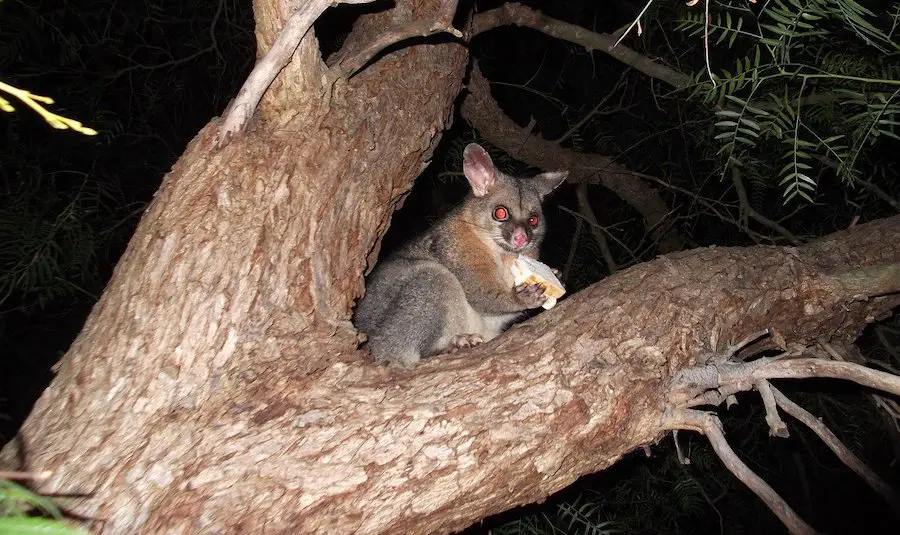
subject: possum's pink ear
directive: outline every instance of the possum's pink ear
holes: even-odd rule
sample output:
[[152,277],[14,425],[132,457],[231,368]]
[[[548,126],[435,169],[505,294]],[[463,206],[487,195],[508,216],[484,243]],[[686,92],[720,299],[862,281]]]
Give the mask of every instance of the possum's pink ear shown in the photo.
[[497,171],[488,153],[478,144],[473,143],[466,146],[464,150],[463,161],[463,172],[471,187],[473,192],[476,197],[481,197],[487,194],[492,188],[496,180]]
[[541,198],[547,195],[564,182],[568,175],[568,171],[557,171],[553,172],[548,172],[540,174],[532,178],[532,180],[537,186],[538,191]]

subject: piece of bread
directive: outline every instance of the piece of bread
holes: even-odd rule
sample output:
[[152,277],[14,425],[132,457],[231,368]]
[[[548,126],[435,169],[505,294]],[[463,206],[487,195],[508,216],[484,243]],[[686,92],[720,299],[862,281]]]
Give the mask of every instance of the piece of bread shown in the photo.
[[558,298],[562,297],[566,292],[563,285],[548,266],[527,256],[519,255],[511,267],[515,285],[524,284],[536,284],[541,286],[544,290],[543,296],[547,299],[541,307],[548,310],[555,306]]

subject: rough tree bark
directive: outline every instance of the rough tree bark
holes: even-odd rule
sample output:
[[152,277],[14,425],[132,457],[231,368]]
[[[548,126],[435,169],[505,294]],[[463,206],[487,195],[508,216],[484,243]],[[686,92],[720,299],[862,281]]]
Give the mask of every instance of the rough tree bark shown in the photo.
[[[900,262],[900,219],[875,222],[800,248],[707,249],[671,255],[617,274],[477,350],[428,361],[406,373],[373,365],[356,347],[356,335],[347,322],[368,259],[373,258],[392,209],[423,166],[446,123],[464,71],[466,52],[460,44],[421,44],[390,53],[348,81],[330,78],[309,34],[266,95],[249,129],[214,151],[215,121],[198,134],[166,179],[101,299],[20,433],[26,469],[52,472],[40,491],[84,494],[70,503],[73,512],[94,519],[91,528],[101,533],[300,533],[429,533],[456,530],[486,515],[540,499],[587,473],[601,470],[638,445],[657,440],[670,425],[665,416],[693,391],[671,387],[705,355],[762,328],[773,329],[792,345],[811,346],[822,337],[851,342],[865,324],[898,304],[897,296],[862,298],[900,289],[897,274],[883,267]],[[348,42],[370,39],[381,29],[437,17],[438,1],[416,0],[359,20]],[[270,46],[281,21],[276,0],[256,0],[260,55]]]

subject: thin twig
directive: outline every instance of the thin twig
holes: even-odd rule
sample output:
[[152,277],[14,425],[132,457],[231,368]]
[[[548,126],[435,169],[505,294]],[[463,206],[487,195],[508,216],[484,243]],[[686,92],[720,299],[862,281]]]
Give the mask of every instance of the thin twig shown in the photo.
[[692,77],[654,60],[618,42],[624,37],[631,23],[610,34],[594,32],[582,26],[558,20],[516,2],[508,2],[499,7],[479,13],[473,19],[473,36],[505,25],[514,25],[528,27],[552,37],[584,47],[589,52],[596,50],[604,52],[613,58],[646,75],[660,80],[677,89],[682,89],[692,84]]
[[723,355],[723,360],[729,360],[733,358],[736,353],[751,343],[769,334],[770,332],[768,328],[750,334],[736,344],[729,347]]
[[874,183],[858,178],[854,181],[873,193],[877,197],[891,206],[900,213],[900,202],[889,195]]
[[576,195],[580,213],[589,224],[590,230],[601,251],[610,274],[615,273],[618,268],[615,260],[612,254],[605,236],[600,229],[600,225],[592,208],[590,205],[587,193],[587,184],[581,183],[576,185]]
[[730,165],[732,180],[739,198],[741,212],[745,216],[741,218],[744,231],[748,230],[746,224],[745,217],[751,218],[760,224],[774,231],[789,241],[794,245],[800,245],[802,241],[781,225],[757,212],[750,204],[747,194],[742,181],[739,169],[735,165]]
[[711,68],[709,52],[709,28],[710,24],[709,5],[710,0],[705,0],[704,4],[705,8],[704,25],[704,54],[706,69],[710,80],[714,86],[718,84],[712,72]]
[[[605,227],[598,224],[590,223],[585,216],[585,215],[578,211],[572,210],[563,206],[558,207],[564,212],[571,214],[577,221],[587,222],[589,226],[593,227],[592,232],[595,230],[601,232],[629,254],[633,260],[635,264],[640,263],[640,258],[633,249],[631,249],[628,245],[618,238]],[[618,268],[623,267],[617,265]],[[649,230],[644,232],[650,232]]]
[[900,516],[900,496],[882,479],[870,468],[851,452],[829,428],[820,420],[788,398],[781,392],[773,387],[771,390],[774,395],[775,402],[787,413],[801,422],[816,434],[835,454],[842,462],[850,468],[887,501],[896,513]]
[[640,35],[640,20],[646,11],[650,6],[654,0],[649,0],[642,9],[638,15],[620,36],[613,46],[614,49],[628,34],[634,26],[638,26]]
[[[863,188],[868,190],[878,198],[885,202],[898,211],[900,211],[900,201],[892,197],[878,186],[871,182],[860,178],[855,178],[853,182],[862,186]],[[840,168],[838,163],[824,155],[813,155],[813,157],[822,163],[839,172]]]
[[567,259],[564,267],[562,279],[565,284],[568,284],[568,280],[571,272],[571,268],[573,263],[583,225],[583,219],[575,217],[576,227],[574,235]]
[[758,496],[782,522],[792,534],[816,534],[817,532],[802,519],[796,513],[773,488],[743,462],[735,453],[726,440],[720,420],[715,415],[706,412],[688,409],[677,409],[666,415],[663,424],[663,430],[686,429],[701,432],[707,437],[716,453],[725,465],[732,473]]
[[624,69],[623,71],[613,88],[607,93],[595,107],[580,120],[575,124],[558,139],[556,141],[557,144],[561,144],[573,134],[576,132],[600,110],[612,96],[614,96],[618,89],[622,84],[629,71]]
[[729,216],[723,215],[719,210],[716,205],[721,205],[722,209],[734,207],[723,202],[705,198],[700,196],[695,192],[668,183],[658,178],[652,176],[634,172],[633,175],[642,178],[655,182],[667,188],[684,194],[688,196],[695,202],[699,203],[709,210],[712,215],[724,222],[735,225],[740,230],[757,239],[757,241],[776,242],[773,238],[766,236],[759,235],[742,225],[740,221]]
[[680,465],[687,465],[691,464],[690,458],[684,455],[680,443],[678,439],[678,431],[677,429],[673,431],[673,439],[676,449],[676,454]]
[[[686,465],[690,464],[690,459],[686,458],[684,463],[679,463],[679,467],[687,477],[691,479],[700,493],[708,504],[714,511],[717,515],[719,520],[720,535],[724,535],[724,519],[721,513],[715,504],[717,500],[709,495],[698,480],[694,476],[687,467]],[[677,430],[673,431],[673,435],[677,435]],[[676,439],[676,447],[678,443]]]

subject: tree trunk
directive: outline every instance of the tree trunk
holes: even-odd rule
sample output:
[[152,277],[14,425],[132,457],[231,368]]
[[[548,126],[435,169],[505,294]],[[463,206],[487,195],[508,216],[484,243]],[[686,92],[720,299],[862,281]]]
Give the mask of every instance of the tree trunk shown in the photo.
[[[308,389],[309,380],[341,359],[358,362],[356,333],[348,322],[354,299],[363,292],[362,272],[377,256],[377,244],[388,225],[391,213],[428,161],[448,121],[465,72],[468,51],[459,43],[425,44],[399,49],[352,78],[329,83],[315,37],[309,33],[267,93],[249,130],[219,151],[212,147],[218,121],[213,121],[198,134],[169,174],[141,222],[104,293],[21,431],[28,466],[42,466],[54,473],[43,489],[91,494],[73,507],[74,511],[103,521],[100,531],[114,533],[158,532],[164,528],[187,533],[256,525],[268,516],[269,526],[281,526],[300,509],[297,501],[285,508],[278,497],[297,497],[280,479],[282,468],[245,479],[245,469],[263,468],[253,461],[236,471],[225,458],[258,457],[277,442],[303,437],[295,422],[280,431],[264,423],[293,405],[293,396]],[[269,48],[281,25],[278,0],[256,0],[258,57]],[[387,26],[414,16],[403,8],[361,17],[348,41],[369,39]],[[428,17],[440,4],[430,0],[403,3],[419,17]],[[241,451],[241,441],[252,436],[263,440],[257,446]],[[285,454],[294,449],[285,442],[271,453]],[[265,447],[267,433],[283,436]]]
[[[73,512],[95,519],[92,529],[105,533],[430,533],[457,530],[484,516],[545,497],[584,474],[601,470],[635,447],[659,438],[674,374],[745,334],[769,326],[793,344],[811,344],[820,336],[853,340],[865,323],[898,303],[896,296],[861,300],[900,283],[859,268],[900,262],[900,219],[877,222],[801,248],[706,249],[672,255],[615,275],[477,350],[426,361],[407,373],[375,366],[356,349],[356,336],[348,321],[353,300],[362,292],[362,271],[374,259],[391,211],[425,163],[447,121],[464,72],[467,51],[459,44],[418,45],[390,53],[347,82],[327,84],[315,39],[309,34],[267,94],[252,128],[219,151],[211,148],[216,121],[199,133],[168,176],[120,262],[109,285],[20,434],[29,470],[52,470],[40,491],[87,495],[71,502]],[[359,20],[349,41],[364,38],[406,17],[426,18],[437,2],[420,0]],[[278,27],[277,2],[257,1],[258,39],[264,52]]]

